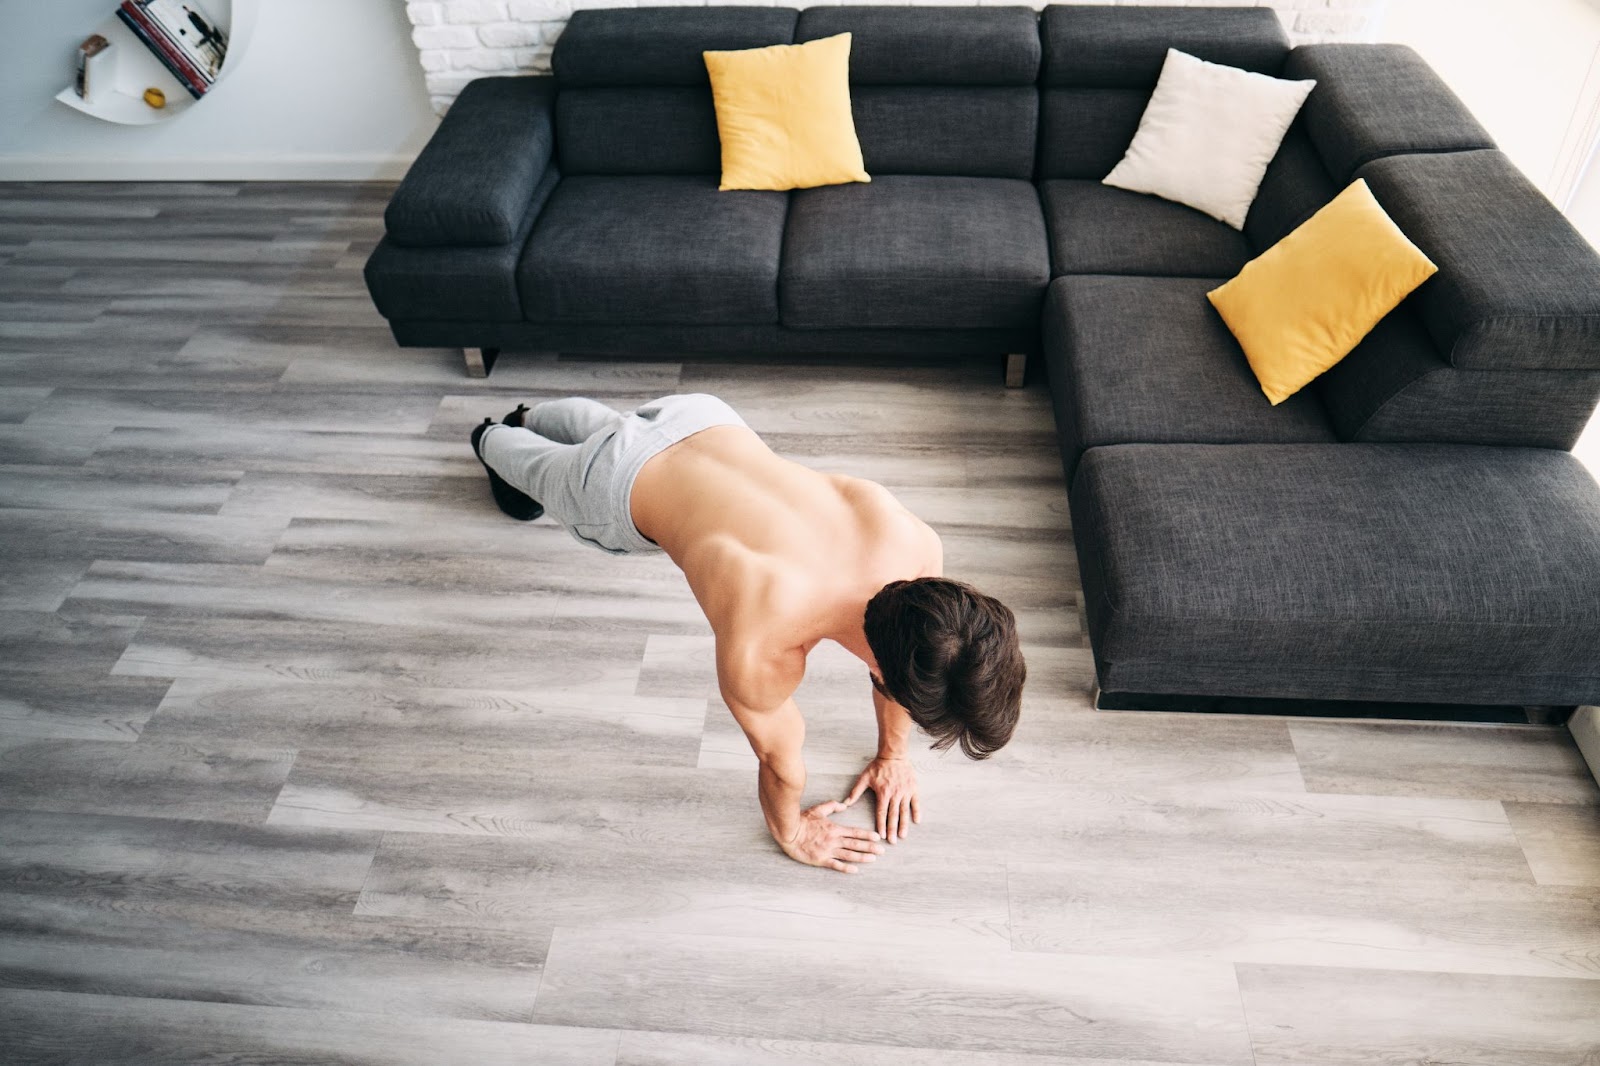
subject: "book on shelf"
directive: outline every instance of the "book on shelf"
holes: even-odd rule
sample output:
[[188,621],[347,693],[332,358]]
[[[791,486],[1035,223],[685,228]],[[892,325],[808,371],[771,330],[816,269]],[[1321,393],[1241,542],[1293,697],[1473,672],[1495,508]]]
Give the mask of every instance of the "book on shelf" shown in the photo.
[[134,0],[169,40],[181,50],[208,80],[214,81],[219,73],[226,49],[226,37],[198,4],[184,0]]
[[109,73],[114,60],[111,43],[103,35],[95,34],[89,37],[79,46],[74,87],[77,95],[88,102],[93,103],[106,83],[114,80]]
[[117,10],[117,16],[127,27],[167,69],[178,83],[196,99],[200,99],[210,87],[182,54],[178,52],[144,16],[143,11],[131,0],[126,0]]
[[175,0],[123,0],[116,12],[119,18],[194,98],[200,99],[217,79],[226,50],[226,37],[203,12],[192,5]]

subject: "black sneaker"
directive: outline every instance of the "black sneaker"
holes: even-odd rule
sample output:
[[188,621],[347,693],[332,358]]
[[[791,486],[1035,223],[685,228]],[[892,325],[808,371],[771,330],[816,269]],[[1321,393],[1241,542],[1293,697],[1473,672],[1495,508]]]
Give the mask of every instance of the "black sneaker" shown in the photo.
[[527,405],[519,403],[516,409],[505,416],[502,420],[502,424],[518,428],[526,428],[523,415],[529,410]]
[[480,446],[482,437],[488,428],[494,424],[493,420],[486,417],[483,423],[473,429],[470,439],[472,447],[488,475],[493,498],[502,511],[512,518],[522,521],[530,521],[539,518],[544,512],[543,506],[502,479],[483,459]]

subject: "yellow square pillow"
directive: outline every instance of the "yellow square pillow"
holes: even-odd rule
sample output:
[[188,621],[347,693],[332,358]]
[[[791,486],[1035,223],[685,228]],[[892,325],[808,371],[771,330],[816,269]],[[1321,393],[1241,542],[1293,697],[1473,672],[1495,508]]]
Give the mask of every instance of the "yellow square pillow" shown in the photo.
[[1240,344],[1267,398],[1276,406],[1344,358],[1378,322],[1438,269],[1383,211],[1363,179],[1358,179],[1299,227],[1246,266],[1234,278],[1207,295]]
[[705,51],[703,55],[710,77],[721,144],[721,190],[751,189],[780,190],[869,181],[853,122],[848,77],[851,34],[845,33],[799,45],[783,45],[736,51]]

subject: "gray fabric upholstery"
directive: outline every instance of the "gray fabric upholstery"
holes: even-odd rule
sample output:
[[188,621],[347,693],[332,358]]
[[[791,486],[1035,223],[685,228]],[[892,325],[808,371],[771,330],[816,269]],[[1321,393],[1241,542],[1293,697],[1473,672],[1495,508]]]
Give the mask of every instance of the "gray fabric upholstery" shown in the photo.
[[720,147],[714,106],[709,88],[665,87],[657,88],[593,88],[561,90],[556,109],[560,163],[564,172],[575,175],[720,174]]
[[1274,11],[1266,8],[1225,8],[1051,5],[1043,9],[1039,26],[1043,42],[1043,85],[1054,87],[1154,88],[1168,48],[1175,48],[1204,60],[1278,76],[1289,51],[1289,41]]
[[1028,182],[995,178],[906,176],[888,175],[863,183],[795,191],[783,244],[781,287],[782,323],[798,328],[935,328],[1026,327],[1035,322],[1049,274],[1046,233],[1036,190]]
[[1151,94],[1151,89],[1055,88],[1043,90],[1040,95],[1040,137],[1038,153],[1038,174],[1041,179],[1055,178],[1100,180],[1108,174],[1124,156],[1135,135]]
[[1297,698],[1568,704],[1600,701],[1600,489],[1573,456],[1552,450],[1435,445],[1136,445],[1094,449],[1084,456],[1072,488],[1072,511],[1091,637],[1102,689],[1118,691]]
[[534,187],[526,203],[519,228],[506,243],[496,246],[446,247],[407,247],[385,236],[365,263],[364,278],[378,312],[390,320],[411,319],[445,320],[452,323],[519,322],[523,316],[514,272],[532,227],[559,180],[559,173],[551,166]]
[[1019,87],[861,86],[851,90],[853,119],[869,175],[895,174],[956,175],[1031,179],[1037,138],[1038,94],[1034,89]]
[[792,43],[798,13],[793,8],[719,6],[710,8],[660,7],[585,9],[574,11],[552,51],[552,72],[563,89],[585,87],[656,86],[708,86],[709,80],[702,53],[707,50],[736,50]]
[[1336,431],[1343,440],[1386,439],[1365,437],[1374,418],[1388,401],[1424,377],[1449,369],[1415,311],[1415,299],[1403,303],[1378,323],[1347,356],[1317,379],[1312,386],[1321,396]]
[[385,209],[385,228],[394,244],[421,247],[499,246],[511,241],[524,222],[529,198],[551,161],[554,147],[552,116],[554,85],[549,77],[478,78],[465,87],[436,132],[415,161]]
[[1600,371],[1480,370],[1454,368],[1443,360],[1409,301],[1386,317],[1349,355],[1313,383],[1341,439],[1368,442],[1423,442],[1572,448],[1600,398]]
[[799,43],[851,32],[850,79],[856,85],[927,85],[1034,86],[1038,75],[1041,49],[1035,11],[1026,7],[954,7],[854,6],[814,6],[801,11],[794,39]]
[[1035,16],[1030,8],[935,8],[826,6],[803,9],[796,31],[797,43],[848,32],[852,35],[850,71],[854,123],[868,173],[1031,178],[1037,140],[1039,41]]
[[1600,369],[1600,257],[1560,213],[1499,151],[1475,151],[1391,157],[1368,163],[1358,172],[1395,223],[1440,269],[1412,297],[1436,344],[1454,366],[1464,369]]
[[1190,207],[1160,198],[1108,186],[1093,180],[1048,180],[1040,186],[1049,233],[1053,274],[1120,274],[1225,278],[1235,275],[1251,257],[1251,248],[1242,233]]
[[1042,321],[1042,344],[1056,419],[1058,441],[1069,483],[1082,452],[1103,445],[1130,443],[1332,442],[1336,439],[1314,393],[1304,390],[1275,407],[1265,398],[1239,346],[1204,296],[1220,279],[1086,276],[1057,278],[1051,285]]
[[777,274],[788,195],[778,192],[718,192],[716,178],[677,176],[631,177],[567,177],[558,185],[537,222],[516,275],[526,318],[531,321],[620,324],[769,323],[777,320]]
[[1600,371],[1469,370],[1441,367],[1397,390],[1362,425],[1353,439],[1364,441],[1444,442],[1573,449],[1600,400]]
[[560,90],[556,113],[560,166],[570,175],[720,174],[720,152],[715,113],[703,56],[705,50],[734,50],[792,43],[798,13],[792,8],[733,7],[699,8],[643,7],[575,11],[553,50],[552,65]]
[[1394,154],[1441,152],[1495,147],[1492,139],[1438,75],[1409,47],[1391,44],[1321,44],[1296,47],[1283,69],[1285,79],[1315,79],[1319,83],[1305,103],[1301,114],[1330,174],[1341,186],[1353,177],[1357,168],[1369,161]]
[[1256,254],[1265,251],[1286,236],[1332,199],[1341,189],[1329,176],[1302,125],[1297,122],[1289,131],[1267,170],[1246,218],[1244,232]]

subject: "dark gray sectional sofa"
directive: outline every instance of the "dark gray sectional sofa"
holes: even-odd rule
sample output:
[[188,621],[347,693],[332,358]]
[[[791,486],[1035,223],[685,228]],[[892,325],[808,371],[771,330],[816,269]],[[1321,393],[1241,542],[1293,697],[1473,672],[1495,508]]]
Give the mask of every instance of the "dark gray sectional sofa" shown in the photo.
[[[1600,702],[1600,489],[1568,452],[1600,397],[1600,260],[1414,52],[1385,44],[1291,47],[1268,9],[1059,6],[1045,8],[668,8],[578,12],[555,49],[553,77],[484,79],[469,85],[393,199],[366,279],[401,345],[461,346],[485,373],[499,347],[613,353],[1005,353],[1013,385],[1026,355],[1042,354],[1053,398],[1083,581],[1085,615],[1105,705],[1149,705],[1178,696],[1555,706]],[[1278,408],[1266,403],[1237,344],[1203,295],[1298,225],[1357,176],[1440,270],[1331,371]],[[1319,82],[1267,174],[1242,233],[1183,206],[1099,184],[1130,143],[1169,46],[1227,65]],[[852,101],[871,183],[780,193],[719,193],[715,118],[700,51],[807,41],[851,31]]]

